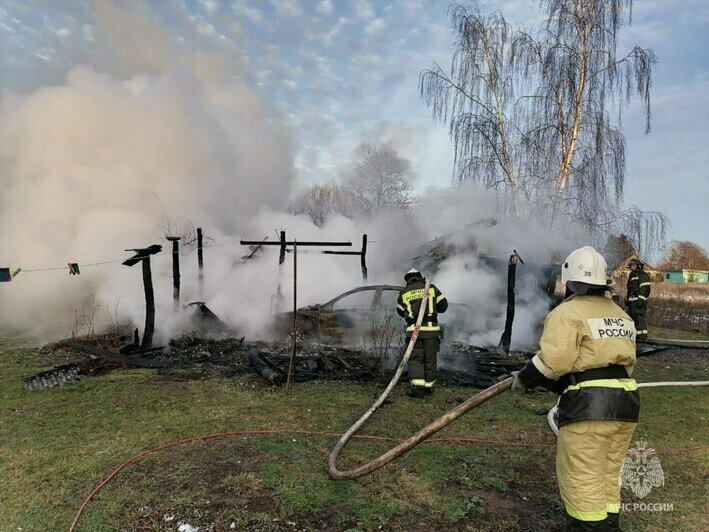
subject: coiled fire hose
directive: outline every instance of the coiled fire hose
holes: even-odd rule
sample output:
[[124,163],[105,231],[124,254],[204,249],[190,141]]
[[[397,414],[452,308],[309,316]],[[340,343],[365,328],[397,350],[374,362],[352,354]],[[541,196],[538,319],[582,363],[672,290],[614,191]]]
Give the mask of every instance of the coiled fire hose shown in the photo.
[[429,297],[430,281],[425,282],[424,295],[411,338],[403,357],[392,379],[386,388],[375,402],[365,414],[351,426],[349,430],[341,437],[333,449],[329,457],[329,475],[336,479],[352,479],[369,474],[397,458],[479,405],[512,387],[513,378],[508,378],[492,386],[470,398],[434,421],[409,438],[372,461],[347,471],[342,471],[337,468],[337,460],[340,453],[350,439],[382,404],[397,383],[412,352],[419,333]]
[[[639,383],[637,384],[638,388],[645,387],[655,387],[678,386],[705,386],[709,385],[709,381],[667,381],[665,382],[655,382]],[[558,407],[559,403],[558,400],[556,404],[551,408],[547,414],[547,419],[549,426],[554,434],[558,437],[559,431],[557,420]]]

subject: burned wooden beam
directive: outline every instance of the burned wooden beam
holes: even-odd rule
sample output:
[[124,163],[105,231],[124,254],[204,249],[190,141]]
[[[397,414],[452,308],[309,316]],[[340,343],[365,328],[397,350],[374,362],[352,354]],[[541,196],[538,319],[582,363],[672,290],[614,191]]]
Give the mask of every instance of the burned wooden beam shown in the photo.
[[151,255],[158,253],[162,251],[162,245],[152,245],[147,248],[143,248],[127,249],[124,251],[135,251],[136,253],[134,256],[124,261],[122,264],[130,267],[136,264],[142,260],[142,259],[147,258]]
[[138,355],[145,354],[162,351],[164,348],[164,346],[160,346],[143,349],[137,347],[133,344],[127,344],[127,345],[119,349],[119,354],[126,355]]
[[155,310],[154,295],[151,270],[150,256],[162,251],[162,246],[158,245],[153,245],[147,248],[141,248],[129,249],[125,251],[135,251],[137,254],[123,262],[123,264],[130,267],[140,262],[142,263],[142,269],[144,289],[146,304],[146,314],[142,345],[145,348],[151,347],[154,330]]
[[279,261],[279,265],[283,264],[285,260],[286,250],[286,232],[282,230],[280,233],[279,246],[280,244]]
[[[352,242],[338,242],[316,241],[297,241],[298,247],[345,247],[352,246]],[[241,240],[239,244],[243,245],[282,246],[293,246],[296,242],[294,241],[288,241],[270,242],[247,240]]]
[[[130,366],[149,368],[153,368],[157,369],[165,366],[165,361],[157,360],[152,357],[143,357],[139,354],[123,354],[114,352],[78,341],[74,340],[66,340],[65,345],[78,352],[82,352],[95,357]],[[155,352],[164,348],[162,347],[151,349],[151,352]]]
[[278,386],[283,384],[285,380],[284,375],[280,372],[274,369],[256,349],[250,349],[248,357],[249,363],[261,376],[272,384]]
[[362,247],[361,251],[339,251],[327,250],[322,252],[322,254],[333,255],[360,256],[360,260],[363,279],[366,281],[368,277],[368,272],[366,263],[367,241],[367,234],[363,234]]
[[516,250],[513,250],[513,253],[510,257],[508,265],[507,294],[507,307],[505,327],[498,345],[498,353],[509,354],[510,351],[512,328],[515,312],[515,295],[516,273],[516,268],[518,261],[524,264]]
[[366,281],[368,277],[368,271],[366,263],[367,243],[367,234],[363,234],[362,245],[361,256],[360,258],[362,275],[364,280]]
[[142,347],[152,347],[152,339],[154,331],[155,313],[154,291],[153,289],[150,258],[142,259],[142,268],[144,288],[146,304],[146,315],[142,343]]
[[179,309],[180,293],[180,270],[179,253],[178,248],[180,237],[171,236],[166,239],[172,243],[173,290],[173,297],[175,310]]
[[[262,247],[261,245],[256,245],[258,246],[249,246],[249,251],[251,252],[247,255],[242,256],[241,259],[245,261],[250,260],[260,251]],[[268,236],[266,236],[263,240],[264,242],[268,240]]]
[[197,243],[198,271],[199,293],[201,300],[203,297],[203,285],[204,281],[203,260],[203,235],[202,228],[197,228]]

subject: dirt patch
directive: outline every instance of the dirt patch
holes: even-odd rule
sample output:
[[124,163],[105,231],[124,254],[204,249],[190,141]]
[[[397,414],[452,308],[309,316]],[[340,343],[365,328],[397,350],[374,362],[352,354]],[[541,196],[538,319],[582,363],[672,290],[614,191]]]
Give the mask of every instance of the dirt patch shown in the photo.
[[[126,498],[126,502],[121,505],[121,529],[129,531],[159,530],[176,530],[180,524],[186,523],[201,530],[218,531],[240,530],[275,531],[347,530],[353,528],[364,530],[461,530],[519,531],[559,530],[563,519],[550,508],[532,504],[513,491],[503,492],[492,489],[461,489],[455,481],[442,493],[435,493],[439,497],[463,498],[458,517],[452,520],[423,497],[410,499],[411,489],[417,487],[408,481],[400,482],[401,471],[393,471],[393,477],[363,479],[367,492],[372,491],[372,497],[402,488],[409,489],[400,495],[411,504],[411,509],[387,518],[371,514],[365,521],[356,517],[349,508],[334,504],[318,511],[302,511],[289,515],[262,476],[262,466],[274,459],[259,446],[263,443],[255,438],[244,437],[205,441],[164,450],[133,465],[113,481],[92,504],[100,505],[102,499]],[[130,495],[137,490],[151,494],[151,499],[136,503]]]
[[171,448],[143,460],[122,474],[113,487],[107,487],[105,496],[110,496],[110,489],[124,490],[135,484],[148,486],[153,498],[127,514],[121,530],[175,530],[182,523],[187,523],[202,530],[218,531],[239,529],[266,530],[284,530],[273,519],[280,519],[275,502],[259,476],[260,464],[267,458],[263,451],[257,449],[253,440],[246,438],[240,441],[232,438],[228,440],[212,440]]
[[709,364],[709,348],[675,347],[671,347],[670,349],[663,351],[657,353],[649,356],[649,359],[664,362],[670,362],[674,364],[691,364],[702,363]]

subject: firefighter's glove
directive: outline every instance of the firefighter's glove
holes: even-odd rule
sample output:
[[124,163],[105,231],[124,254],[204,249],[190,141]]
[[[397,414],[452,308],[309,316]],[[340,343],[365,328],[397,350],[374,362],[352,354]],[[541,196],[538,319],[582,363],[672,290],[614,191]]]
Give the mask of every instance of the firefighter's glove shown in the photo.
[[512,371],[511,374],[514,379],[511,387],[511,391],[516,392],[524,392],[526,389],[525,385],[522,382],[519,376],[520,371]]

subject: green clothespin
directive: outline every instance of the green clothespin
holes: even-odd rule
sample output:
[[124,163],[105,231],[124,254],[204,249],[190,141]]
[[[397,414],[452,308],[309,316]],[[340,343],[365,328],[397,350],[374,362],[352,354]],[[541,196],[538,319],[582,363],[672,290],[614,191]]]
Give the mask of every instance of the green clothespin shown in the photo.
[[12,278],[16,277],[22,270],[22,268],[20,267],[17,268],[12,272],[11,277]]
[[69,273],[71,275],[78,275],[80,274],[79,265],[78,263],[68,263]]

